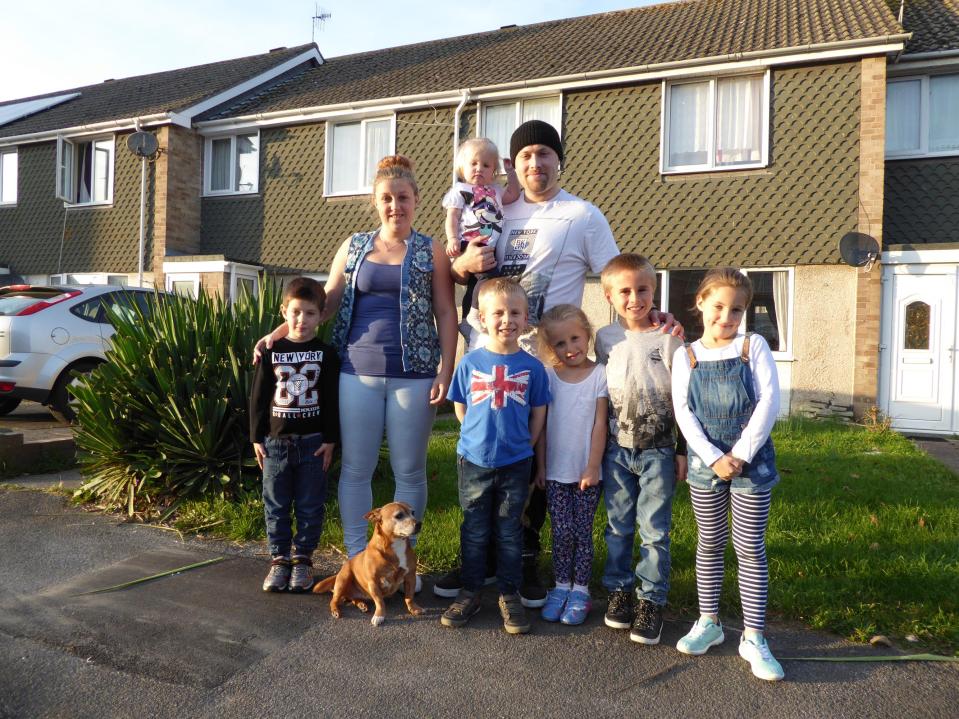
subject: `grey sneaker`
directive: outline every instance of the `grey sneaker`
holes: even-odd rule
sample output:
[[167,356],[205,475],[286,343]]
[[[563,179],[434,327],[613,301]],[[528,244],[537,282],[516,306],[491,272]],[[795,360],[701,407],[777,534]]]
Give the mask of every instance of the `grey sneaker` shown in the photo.
[[501,595],[499,599],[499,606],[505,631],[510,634],[523,634],[529,632],[530,626],[521,598],[519,594],[511,594],[509,595]]
[[283,556],[277,556],[272,559],[270,569],[263,583],[262,588],[264,592],[281,592],[287,590],[289,581],[291,574],[291,567],[290,558]]
[[299,593],[305,592],[311,589],[314,583],[312,568],[313,564],[310,557],[302,555],[294,555],[292,559],[292,568],[289,579],[288,587],[290,592]]
[[476,614],[479,610],[481,605],[481,598],[479,593],[461,589],[454,601],[444,613],[441,617],[441,625],[451,627],[460,627],[466,624],[472,616]]

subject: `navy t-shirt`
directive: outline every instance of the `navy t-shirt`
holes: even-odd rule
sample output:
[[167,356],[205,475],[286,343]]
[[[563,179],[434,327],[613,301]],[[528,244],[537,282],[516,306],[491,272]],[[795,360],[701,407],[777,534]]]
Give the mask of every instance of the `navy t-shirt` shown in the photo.
[[548,405],[550,401],[549,384],[545,368],[539,360],[522,350],[507,355],[494,353],[485,348],[479,348],[466,354],[457,366],[448,394],[448,399],[467,406],[456,451],[473,464],[492,468],[503,467],[533,456],[529,426],[531,408]]

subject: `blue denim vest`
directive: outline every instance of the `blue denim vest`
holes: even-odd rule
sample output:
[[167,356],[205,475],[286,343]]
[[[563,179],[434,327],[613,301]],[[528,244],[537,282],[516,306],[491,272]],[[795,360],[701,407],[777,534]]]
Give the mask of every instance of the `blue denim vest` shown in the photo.
[[[402,266],[400,294],[400,333],[402,345],[402,361],[404,371],[431,374],[435,374],[441,357],[432,304],[433,242],[431,238],[414,231],[407,241],[407,249]],[[343,355],[352,320],[355,292],[356,271],[367,254],[372,250],[377,231],[354,234],[350,240],[345,270],[345,288],[332,331],[332,344]]]
[[[698,420],[710,442],[725,453],[730,451],[742,434],[756,406],[756,402],[749,359],[750,335],[746,335],[741,356],[729,359],[699,362],[688,344],[686,348],[690,361],[690,374],[688,392],[688,406]],[[768,490],[780,481],[775,465],[775,453],[771,437],[767,439],[750,463],[745,464],[741,474],[731,481],[731,491],[745,493]],[[689,453],[688,484],[702,490],[714,490],[726,482],[718,477],[708,465],[693,452]]]

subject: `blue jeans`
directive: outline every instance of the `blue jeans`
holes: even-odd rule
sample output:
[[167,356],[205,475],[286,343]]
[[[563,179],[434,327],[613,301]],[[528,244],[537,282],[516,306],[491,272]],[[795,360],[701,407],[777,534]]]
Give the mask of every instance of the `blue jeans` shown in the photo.
[[[268,542],[271,555],[290,555],[291,545],[295,547],[295,553],[309,555],[316,549],[322,531],[326,493],[326,475],[322,465],[322,457],[313,456],[324,441],[321,434],[303,438],[283,438],[265,437],[264,444],[266,455],[264,459],[262,490]],[[293,535],[291,517],[294,512],[296,519],[296,536]]]
[[364,516],[372,509],[372,477],[379,458],[379,452],[385,430],[395,485],[394,500],[408,503],[413,509],[416,518],[422,520],[427,504],[427,479],[426,470],[427,448],[437,409],[428,402],[433,378],[396,378],[355,375],[340,373],[339,398],[342,451],[342,465],[338,487],[338,495],[345,545],[350,558],[366,548],[368,523]]
[[461,525],[462,579],[464,588],[475,592],[482,588],[486,572],[486,557],[488,545],[495,530],[498,590],[502,594],[516,594],[522,580],[522,516],[528,493],[532,458],[499,468],[488,468],[471,463],[462,456],[457,459],[459,498],[464,517]]
[[[638,578],[637,597],[665,606],[669,587],[670,561],[670,535],[672,504],[675,488],[674,448],[626,449],[611,441],[607,446],[603,466],[604,496],[608,519],[606,530],[607,558],[602,582],[607,591],[630,590]],[[632,563],[634,538],[637,527],[641,538],[640,558],[633,571]]]

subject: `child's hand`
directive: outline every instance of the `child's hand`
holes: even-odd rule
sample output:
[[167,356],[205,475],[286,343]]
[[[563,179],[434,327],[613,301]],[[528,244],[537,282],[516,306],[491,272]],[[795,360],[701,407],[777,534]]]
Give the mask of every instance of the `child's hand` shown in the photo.
[[264,460],[267,455],[264,445],[261,443],[253,443],[254,451],[257,463],[260,469],[263,470],[264,464]]
[[584,491],[590,487],[598,485],[601,477],[599,469],[594,467],[587,466],[581,477],[579,484],[579,490]]
[[461,254],[460,247],[460,242],[457,238],[448,239],[446,246],[446,253],[448,257],[453,258],[457,257]]
[[685,482],[687,480],[688,472],[688,458],[684,455],[675,455],[674,466],[675,464],[675,479],[677,484]]
[[535,474],[533,483],[537,488],[541,489],[545,489],[546,475],[546,471],[544,466],[538,466]]
[[324,472],[328,470],[332,462],[335,445],[334,443],[324,443],[314,452],[314,456],[323,457],[323,468]]
[[509,158],[503,157],[502,161],[504,172],[507,175],[515,174],[515,169],[512,162]]
[[729,454],[725,454],[710,466],[714,472],[722,479],[726,481],[730,481],[741,473],[742,463],[738,460]]

